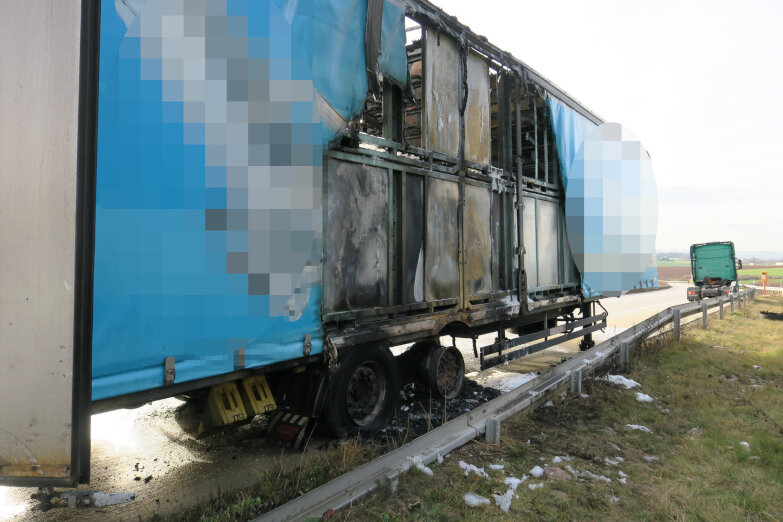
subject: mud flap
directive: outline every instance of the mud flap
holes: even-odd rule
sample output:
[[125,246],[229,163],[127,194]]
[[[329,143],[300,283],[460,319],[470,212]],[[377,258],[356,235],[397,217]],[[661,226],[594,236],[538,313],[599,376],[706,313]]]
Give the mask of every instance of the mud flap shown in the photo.
[[306,440],[306,437],[311,430],[312,425],[311,418],[305,415],[300,415],[288,412],[278,411],[273,416],[267,432],[268,438],[279,443],[283,446],[290,447],[297,450],[301,449]]

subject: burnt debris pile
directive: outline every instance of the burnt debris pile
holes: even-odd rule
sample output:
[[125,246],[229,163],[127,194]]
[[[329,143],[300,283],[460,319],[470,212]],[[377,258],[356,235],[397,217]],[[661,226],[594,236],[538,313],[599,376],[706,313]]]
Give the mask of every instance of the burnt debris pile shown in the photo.
[[499,396],[501,392],[495,389],[485,387],[469,379],[465,379],[462,391],[458,396],[452,399],[445,399],[423,384],[414,382],[406,384],[400,391],[400,397],[395,415],[390,425],[375,434],[374,438],[389,438],[410,439],[421,435],[438,427],[446,422],[469,412],[476,407]]

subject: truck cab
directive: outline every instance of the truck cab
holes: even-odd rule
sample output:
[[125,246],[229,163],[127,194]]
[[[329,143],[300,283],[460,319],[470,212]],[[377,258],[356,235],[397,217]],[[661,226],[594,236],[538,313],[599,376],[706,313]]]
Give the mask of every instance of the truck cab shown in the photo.
[[687,287],[687,301],[696,301],[707,298],[729,295],[732,290],[736,291],[737,281],[737,266],[733,242],[713,242],[691,245],[690,252],[693,286]]

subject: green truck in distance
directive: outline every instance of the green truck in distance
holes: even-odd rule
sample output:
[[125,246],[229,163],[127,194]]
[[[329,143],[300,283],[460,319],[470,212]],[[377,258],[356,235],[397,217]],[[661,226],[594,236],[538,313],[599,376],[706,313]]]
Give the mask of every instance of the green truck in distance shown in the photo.
[[[742,267],[742,260],[735,260],[735,251],[733,242],[712,242],[708,243],[696,244],[690,246],[690,257],[692,273],[692,279],[695,286],[688,287],[687,296],[688,301],[696,301],[706,298],[715,297],[721,295],[728,295],[732,288],[732,284],[738,280],[737,269]],[[736,283],[733,290],[736,291]]]

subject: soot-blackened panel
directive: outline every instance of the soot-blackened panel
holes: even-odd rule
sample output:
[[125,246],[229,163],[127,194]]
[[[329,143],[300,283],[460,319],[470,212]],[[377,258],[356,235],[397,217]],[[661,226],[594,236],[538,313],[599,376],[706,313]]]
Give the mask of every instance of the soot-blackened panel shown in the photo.
[[524,267],[527,278],[527,286],[530,288],[538,287],[537,248],[536,205],[536,199],[529,197],[524,197],[523,200],[524,207],[523,212],[523,241],[525,250],[524,259]]
[[471,185],[466,185],[465,190],[465,244],[467,289],[469,297],[490,292],[492,288],[492,268],[493,260],[491,228],[492,219],[490,191],[485,188]]
[[507,278],[503,272],[507,264],[504,258],[505,253],[503,247],[504,239],[504,235],[509,228],[508,224],[504,227],[502,221],[502,200],[504,196],[497,192],[490,192],[491,200],[491,205],[490,224],[492,244],[491,257],[491,291],[498,291],[501,287],[501,281],[506,282]]
[[549,201],[539,200],[537,204],[537,239],[539,281],[538,286],[542,287],[558,285],[559,281],[559,268],[561,260],[559,245],[559,232],[560,226],[558,218],[559,209],[557,204]]
[[326,255],[324,281],[326,286],[324,305],[326,313],[361,309],[388,305],[387,291],[388,271],[387,243],[388,235],[388,174],[385,169],[334,160],[329,160],[327,191],[328,205]]
[[427,29],[425,34],[424,117],[423,135],[425,148],[452,156],[457,156],[459,152],[460,121],[459,102],[460,85],[459,81],[460,67],[460,53],[459,48],[454,40],[431,29]]
[[405,252],[403,282],[403,298],[405,303],[420,302],[424,300],[424,236],[425,232],[424,221],[424,177],[406,173],[404,210],[405,214]]
[[458,208],[459,190],[458,183],[435,178],[430,178],[427,189],[425,266],[427,275],[426,296],[427,300],[434,300],[454,298],[459,297],[458,244]]
[[467,57],[467,70],[468,94],[465,112],[465,143],[464,158],[475,163],[490,164],[490,128],[491,124],[490,117],[491,110],[490,103],[490,88],[489,69],[486,59],[471,51]]

